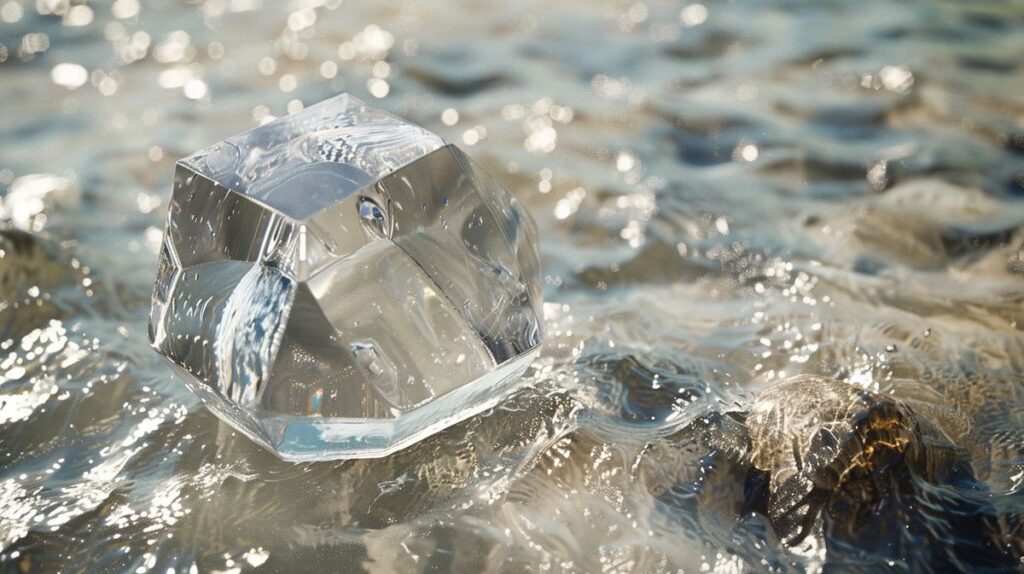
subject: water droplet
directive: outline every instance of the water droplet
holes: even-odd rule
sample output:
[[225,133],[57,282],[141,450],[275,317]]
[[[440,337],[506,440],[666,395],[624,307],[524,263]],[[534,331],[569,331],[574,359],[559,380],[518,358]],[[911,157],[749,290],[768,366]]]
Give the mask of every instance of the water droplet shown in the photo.
[[389,225],[385,211],[371,198],[364,197],[359,200],[358,206],[360,218],[365,227],[379,237],[389,237]]

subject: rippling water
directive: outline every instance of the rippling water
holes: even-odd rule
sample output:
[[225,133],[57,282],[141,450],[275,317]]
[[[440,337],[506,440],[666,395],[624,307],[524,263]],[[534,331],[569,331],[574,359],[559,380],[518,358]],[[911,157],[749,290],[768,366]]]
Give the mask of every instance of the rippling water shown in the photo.
[[[11,571],[180,571],[555,572],[968,570],[1011,571],[1024,568],[1024,198],[1024,8],[1015,2],[681,2],[369,3],[333,0],[81,3],[0,0],[0,212],[6,228],[0,236],[0,568]],[[498,174],[535,216],[541,229],[548,339],[523,391],[506,404],[387,459],[294,465],[283,463],[216,421],[147,347],[146,320],[174,161],[217,140],[345,90],[443,134]],[[802,473],[817,462],[790,458],[802,427],[857,416],[861,406],[825,407],[854,385],[901,406],[871,423],[886,430],[887,414],[911,412],[928,466],[898,463],[849,481],[859,496],[831,498],[802,535],[763,505],[763,478],[744,449]],[[746,414],[759,408],[789,416],[778,429]],[[778,381],[797,374],[823,375],[808,388],[780,387]],[[940,480],[940,452],[957,461]]]

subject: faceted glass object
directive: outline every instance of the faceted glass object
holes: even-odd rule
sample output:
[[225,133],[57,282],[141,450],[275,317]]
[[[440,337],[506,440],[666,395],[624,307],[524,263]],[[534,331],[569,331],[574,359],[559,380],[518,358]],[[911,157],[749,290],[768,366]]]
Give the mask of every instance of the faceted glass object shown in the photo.
[[344,94],[231,138],[178,161],[149,321],[151,342],[214,413],[253,440],[291,461],[384,456],[496,404],[514,388],[523,371],[536,358],[541,340],[541,296],[536,227],[527,212],[495,180],[458,149],[424,129]]

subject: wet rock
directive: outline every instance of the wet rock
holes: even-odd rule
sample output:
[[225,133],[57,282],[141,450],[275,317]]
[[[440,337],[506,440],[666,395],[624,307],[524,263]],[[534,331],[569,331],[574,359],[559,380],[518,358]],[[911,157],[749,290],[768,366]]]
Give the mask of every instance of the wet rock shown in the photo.
[[11,229],[0,229],[0,340],[18,338],[60,314],[53,300],[51,291],[74,282],[75,270],[57,255],[53,246],[47,244],[36,235],[23,231]]
[[779,533],[790,544],[798,543],[810,533],[819,514],[824,511],[835,524],[853,533],[869,521],[884,498],[900,486],[893,478],[905,479],[908,470],[930,482],[939,483],[947,482],[958,473],[970,473],[962,463],[967,455],[928,422],[918,418],[907,406],[897,400],[875,394],[852,385],[814,376],[801,376],[773,385],[757,399],[746,421],[751,443],[750,460],[753,468],[769,475],[767,512]]
[[993,498],[985,483],[976,478],[968,451],[956,443],[970,438],[946,434],[956,426],[936,424],[902,400],[824,377],[805,375],[774,383],[759,396],[747,412],[714,413],[697,420],[670,442],[654,444],[640,468],[643,482],[661,503],[697,516],[705,536],[725,543],[733,537],[755,537],[769,554],[785,547],[798,547],[837,568],[868,569],[864,558],[930,565],[937,571],[984,569],[1009,572],[1022,556],[1015,537],[1024,523],[1019,515],[1000,509],[1001,499]]

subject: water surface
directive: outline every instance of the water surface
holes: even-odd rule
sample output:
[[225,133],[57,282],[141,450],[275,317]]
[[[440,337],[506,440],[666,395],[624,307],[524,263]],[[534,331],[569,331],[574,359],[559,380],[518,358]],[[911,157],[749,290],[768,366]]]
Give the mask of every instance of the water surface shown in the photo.
[[[270,572],[608,572],[1019,569],[1024,548],[1024,257],[1024,9],[1019,3],[930,1],[534,2],[400,2],[216,0],[90,3],[0,1],[0,187],[5,228],[0,243],[0,566],[7,571],[115,572]],[[213,142],[346,90],[450,138],[495,173],[533,213],[541,230],[548,340],[521,393],[506,404],[387,459],[294,465],[281,462],[213,418],[147,346],[146,321],[174,161]],[[967,452],[973,479],[939,486],[909,475],[901,495],[886,501],[884,528],[853,541],[827,536],[827,524],[795,546],[784,545],[766,517],[719,504],[744,490],[744,478],[720,465],[698,430],[720,412],[743,412],[773,382],[807,372],[908,401],[923,418],[940,421]]]

